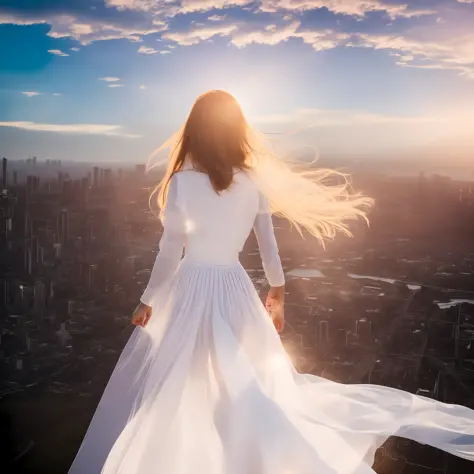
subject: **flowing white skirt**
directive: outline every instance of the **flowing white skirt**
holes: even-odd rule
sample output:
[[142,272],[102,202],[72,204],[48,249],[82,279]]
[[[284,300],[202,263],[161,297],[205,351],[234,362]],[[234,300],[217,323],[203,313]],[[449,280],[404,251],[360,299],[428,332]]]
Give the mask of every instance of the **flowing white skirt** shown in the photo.
[[474,411],[461,406],[446,404],[382,386],[338,384],[319,377],[298,374],[293,367],[248,275],[240,264],[221,266],[192,263],[184,259],[172,280],[157,293],[152,317],[147,327],[135,329],[120,358],[103,395],[69,474],[355,474],[370,473],[375,451],[389,436],[396,435],[434,446],[463,458],[474,460]]

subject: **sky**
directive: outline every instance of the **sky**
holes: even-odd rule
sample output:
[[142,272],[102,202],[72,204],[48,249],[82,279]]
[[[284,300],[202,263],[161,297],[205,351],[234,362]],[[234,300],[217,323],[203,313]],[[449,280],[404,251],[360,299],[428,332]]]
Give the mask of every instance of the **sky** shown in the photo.
[[88,0],[0,0],[0,155],[16,160],[34,156],[44,159],[145,162],[150,153],[181,125],[198,95],[210,89],[227,89],[239,100],[251,124],[281,145],[299,150],[310,149],[319,154],[383,156],[421,153],[429,156],[433,150],[454,150],[468,157],[474,134],[474,0]]

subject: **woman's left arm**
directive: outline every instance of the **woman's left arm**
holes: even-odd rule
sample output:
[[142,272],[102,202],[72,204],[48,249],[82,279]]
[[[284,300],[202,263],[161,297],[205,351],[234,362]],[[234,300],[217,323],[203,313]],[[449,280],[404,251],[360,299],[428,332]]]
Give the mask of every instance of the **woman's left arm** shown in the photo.
[[184,217],[177,203],[177,175],[174,175],[170,181],[166,205],[162,219],[164,231],[159,244],[159,252],[156,258],[151,274],[149,282],[145,290],[140,299],[142,303],[150,307],[153,307],[153,299],[156,292],[163,283],[173,276],[182,258],[185,241],[185,232]]

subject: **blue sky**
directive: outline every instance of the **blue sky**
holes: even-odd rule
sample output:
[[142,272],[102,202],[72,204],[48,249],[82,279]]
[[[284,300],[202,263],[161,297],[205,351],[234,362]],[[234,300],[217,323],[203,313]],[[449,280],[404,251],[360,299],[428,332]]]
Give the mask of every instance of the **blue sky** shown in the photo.
[[237,0],[0,0],[0,154],[15,159],[33,156],[67,160],[141,162],[183,122],[197,95],[211,88],[224,88],[237,95],[251,123],[259,130],[279,133],[280,140],[291,146],[314,146],[324,153],[350,154],[408,152],[450,144],[463,148],[474,130],[474,0],[263,0],[259,1]]

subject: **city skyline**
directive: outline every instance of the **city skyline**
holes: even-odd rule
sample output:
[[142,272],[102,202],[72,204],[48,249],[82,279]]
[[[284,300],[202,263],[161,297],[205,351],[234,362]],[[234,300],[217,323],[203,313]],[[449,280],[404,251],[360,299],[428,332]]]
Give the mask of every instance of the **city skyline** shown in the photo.
[[266,0],[251,2],[244,0],[184,0],[178,1],[126,0],[50,1],[38,2],[6,0],[0,6],[0,153],[14,160],[31,156],[63,160],[143,162],[185,119],[196,96],[214,87],[229,90],[240,102],[252,125],[260,131],[274,133],[286,147],[309,147],[323,154],[384,156],[391,153],[429,155],[434,150],[448,150],[461,160],[474,148],[468,132],[474,103],[474,0],[414,0],[406,2],[371,0]]

